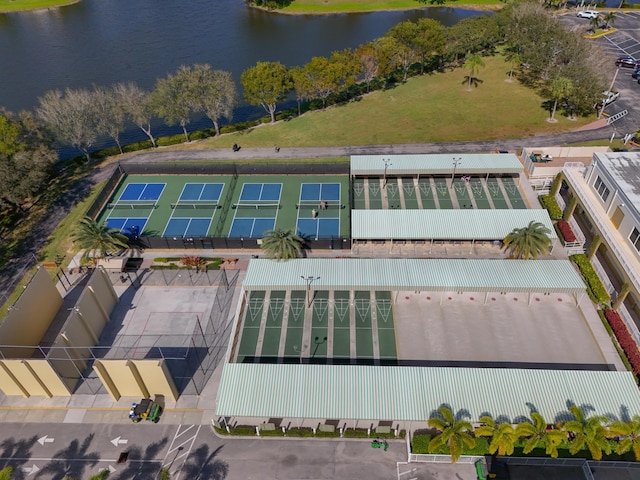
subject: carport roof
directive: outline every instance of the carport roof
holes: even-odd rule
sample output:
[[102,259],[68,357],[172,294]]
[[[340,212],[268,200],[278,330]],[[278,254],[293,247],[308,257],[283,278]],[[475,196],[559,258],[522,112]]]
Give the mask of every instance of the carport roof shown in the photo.
[[414,155],[357,155],[351,156],[350,168],[352,176],[365,176],[369,175],[382,176],[385,171],[385,160],[387,160],[387,176],[426,174],[437,175],[451,175],[453,171],[453,160],[460,160],[455,171],[460,175],[511,174],[518,174],[523,172],[523,165],[515,154],[416,154]]
[[496,292],[540,292],[577,294],[586,290],[582,279],[568,260],[513,260],[491,259],[415,259],[309,258],[284,261],[256,259],[250,261],[243,284],[244,290],[306,290],[308,277],[312,277],[311,286],[313,290],[362,290],[378,289],[382,290]]
[[458,240],[502,240],[515,228],[525,227],[532,221],[539,222],[549,229],[551,239],[558,239],[547,210],[513,209],[504,210],[484,209],[463,210],[459,209],[395,209],[393,210],[352,210],[352,238],[365,240],[372,239],[402,239],[413,240],[417,239]]
[[265,364],[225,364],[216,405],[216,415],[234,417],[346,419],[416,421],[425,422],[440,405],[449,403],[455,411],[462,409],[468,410],[472,421],[477,421],[481,415],[505,416],[514,421],[530,415],[532,409],[537,410],[549,423],[568,416],[569,404],[588,405],[593,414],[620,418],[623,411],[630,417],[640,413],[640,395],[631,372],[437,367],[438,368],[334,365]]

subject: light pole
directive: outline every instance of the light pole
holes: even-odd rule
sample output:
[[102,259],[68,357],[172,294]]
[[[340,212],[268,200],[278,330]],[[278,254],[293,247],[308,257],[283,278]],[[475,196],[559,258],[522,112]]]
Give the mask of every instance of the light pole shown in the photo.
[[461,157],[457,158],[453,158],[452,162],[453,166],[453,169],[451,181],[451,187],[449,188],[453,188],[453,187],[456,169],[457,167],[461,162]]
[[310,308],[312,303],[313,298],[311,295],[311,283],[315,280],[321,279],[319,278],[321,277],[313,276],[306,276],[301,275],[301,278],[306,281],[307,303],[307,307]]
[[387,182],[387,171],[390,166],[392,166],[391,162],[390,164],[390,159],[382,159],[382,160],[384,163],[384,167],[383,184],[383,188],[386,188]]

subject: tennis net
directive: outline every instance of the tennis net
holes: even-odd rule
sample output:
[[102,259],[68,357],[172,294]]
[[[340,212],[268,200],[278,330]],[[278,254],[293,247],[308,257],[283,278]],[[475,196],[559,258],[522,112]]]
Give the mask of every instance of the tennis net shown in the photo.
[[324,205],[325,209],[333,209],[331,210],[339,209],[343,209],[347,207],[339,201],[323,201],[325,202],[315,200],[313,201],[308,201],[300,200],[300,203],[296,204],[296,209],[314,209],[322,210]]
[[239,203],[231,205],[233,209],[256,209],[254,210],[263,209],[281,209],[281,205],[278,203]]
[[202,209],[218,209],[222,207],[218,203],[214,203],[208,202],[210,203],[202,202],[203,203],[197,202],[199,203],[179,203],[171,204],[171,209],[175,210],[176,209],[195,209],[193,210]]
[[139,202],[127,202],[125,203],[121,202],[111,203],[106,206],[110,209],[120,210],[125,209],[133,210],[140,209],[152,209],[157,208],[157,202],[149,202],[141,201]]

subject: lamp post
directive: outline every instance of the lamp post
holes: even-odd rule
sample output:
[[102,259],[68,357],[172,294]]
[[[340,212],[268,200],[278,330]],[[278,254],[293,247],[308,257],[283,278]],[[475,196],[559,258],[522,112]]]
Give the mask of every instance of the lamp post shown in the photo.
[[386,188],[387,182],[387,171],[390,166],[392,166],[391,162],[390,164],[390,159],[382,159],[382,160],[384,163],[383,185],[383,188]]
[[311,295],[311,283],[315,280],[321,279],[319,278],[321,277],[313,276],[306,276],[301,275],[301,278],[306,281],[307,303],[307,307],[310,308],[312,303],[313,298]]
[[451,187],[449,188],[453,188],[454,181],[456,169],[457,167],[461,162],[461,157],[457,157],[459,158],[453,158],[452,162],[453,166],[453,169],[451,181]]

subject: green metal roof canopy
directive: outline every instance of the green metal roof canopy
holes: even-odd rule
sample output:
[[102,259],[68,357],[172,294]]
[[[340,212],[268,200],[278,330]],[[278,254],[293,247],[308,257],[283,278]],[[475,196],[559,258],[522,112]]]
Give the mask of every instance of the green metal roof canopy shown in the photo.
[[408,210],[352,210],[352,239],[384,239],[469,240],[502,240],[515,228],[525,227],[532,221],[539,222],[549,229],[550,233],[549,237],[553,240],[557,239],[557,235],[546,210],[511,209],[507,210],[482,209],[478,210],[438,209]]
[[363,366],[246,364],[226,364],[223,371],[216,407],[216,415],[236,417],[346,419],[425,421],[443,403],[451,405],[454,410],[467,409],[473,421],[477,421],[481,415],[505,416],[514,421],[521,417],[528,417],[533,407],[550,422],[567,415],[569,402],[593,407],[593,414],[620,418],[623,410],[631,417],[640,413],[640,394],[631,372],[542,370],[440,367],[436,368]]
[[386,164],[386,174],[391,176],[424,174],[439,175],[451,175],[454,167],[453,162],[457,162],[456,169],[457,175],[515,174],[523,172],[524,168],[517,156],[513,154],[418,154],[414,155],[357,155],[351,156],[350,168],[352,176],[383,176]]
[[250,261],[243,284],[245,290],[273,290],[278,289],[299,290],[308,288],[306,278],[313,277],[312,288],[316,290],[338,290],[377,289],[382,290],[496,292],[540,292],[578,294],[586,290],[582,279],[568,260],[512,260],[490,259],[413,259],[309,258],[284,261],[256,259]]

